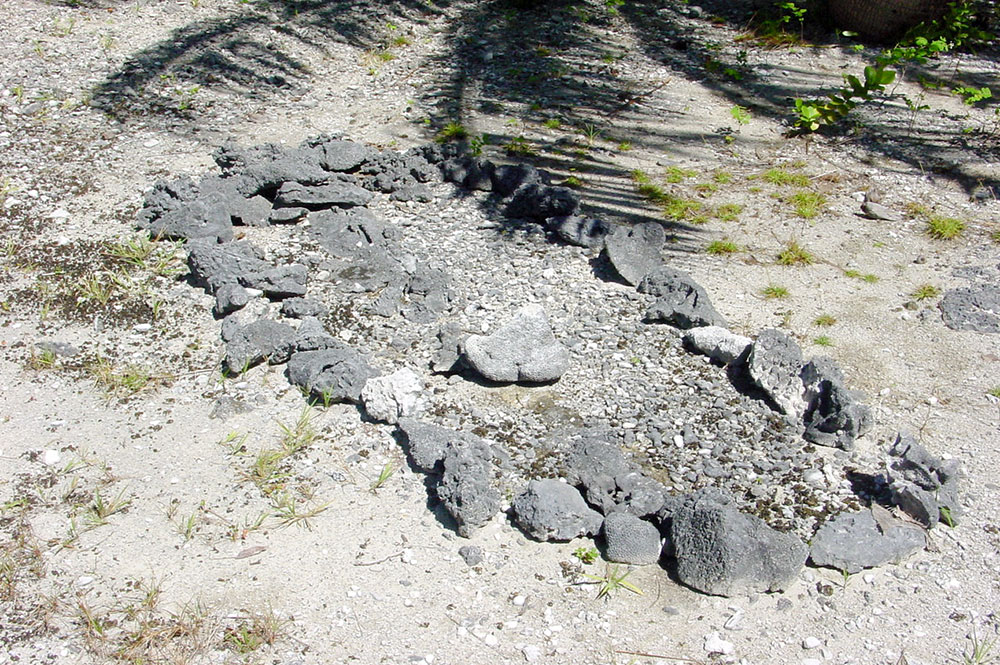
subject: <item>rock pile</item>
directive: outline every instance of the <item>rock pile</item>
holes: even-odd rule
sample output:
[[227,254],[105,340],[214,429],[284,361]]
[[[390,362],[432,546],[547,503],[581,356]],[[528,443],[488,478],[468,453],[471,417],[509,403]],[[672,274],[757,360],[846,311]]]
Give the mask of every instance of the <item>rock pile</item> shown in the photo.
[[[552,384],[573,370],[570,350],[558,340],[543,306],[526,304],[491,334],[468,334],[447,320],[456,298],[448,271],[420,264],[402,240],[400,229],[377,218],[368,205],[380,194],[402,203],[433,200],[433,183],[450,182],[465,189],[484,192],[512,225],[536,225],[561,242],[598,251],[619,278],[651,302],[643,322],[664,323],[681,330],[685,347],[721,366],[737,390],[766,404],[807,442],[849,451],[872,426],[872,415],[830,358],[804,359],[797,343],[779,330],[764,330],[754,340],[731,333],[704,289],[685,273],[664,264],[661,252],[666,235],[658,223],[626,227],[576,215],[581,202],[573,190],[551,185],[548,175],[528,165],[501,165],[465,154],[454,145],[429,145],[402,153],[382,152],[336,137],[322,136],[291,150],[272,145],[247,148],[225,144],[215,155],[222,174],[155,184],[139,214],[138,225],[156,236],[187,240],[190,282],[214,296],[228,373],[240,373],[259,363],[285,364],[289,382],[322,401],[359,404],[371,420],[394,425],[414,467],[430,475],[430,484],[462,536],[469,536],[501,512],[500,476],[513,468],[509,450],[476,435],[419,420],[426,402],[420,372],[406,366],[386,374],[328,325],[337,315],[310,288],[317,274],[347,304],[359,294],[370,294],[372,315],[439,326],[440,349],[431,369],[491,383]],[[601,536],[609,560],[638,565],[666,562],[690,586],[713,595],[782,590],[792,582],[810,554],[814,564],[853,570],[900,558],[921,545],[922,530],[903,523],[875,504],[871,510],[827,518],[809,549],[796,534],[776,531],[730,493],[709,487],[680,494],[625,457],[612,435],[585,430],[568,449],[555,477],[524,479],[509,508],[513,522],[534,539],[564,541],[583,536]],[[892,448],[887,500],[928,529],[940,518],[958,519],[956,467],[936,460],[911,439],[903,438]],[[270,262],[256,245],[236,238],[235,226],[299,229],[318,249],[288,262]],[[721,465],[728,448],[721,440],[703,461],[704,477],[721,480],[732,473]],[[696,441],[686,431],[663,445],[682,448]],[[764,459],[736,470],[767,469]]]

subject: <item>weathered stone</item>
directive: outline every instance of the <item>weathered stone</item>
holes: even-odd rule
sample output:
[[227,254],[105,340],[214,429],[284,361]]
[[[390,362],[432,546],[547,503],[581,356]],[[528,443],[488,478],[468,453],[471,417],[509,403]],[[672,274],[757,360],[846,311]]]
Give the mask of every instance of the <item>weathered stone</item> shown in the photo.
[[299,264],[291,264],[282,266],[272,267],[262,271],[240,276],[239,281],[244,287],[257,289],[264,292],[265,296],[274,300],[292,297],[300,297],[305,295],[308,272],[306,266]]
[[565,187],[551,186],[534,183],[518,187],[503,213],[509,218],[524,218],[540,220],[556,217],[563,217],[573,215],[579,206],[579,196],[571,189]]
[[149,232],[153,236],[171,240],[188,240],[207,239],[221,243],[231,241],[234,236],[232,221],[227,200],[220,194],[208,194],[189,201],[181,201],[173,208],[158,216],[139,219],[138,227]]
[[932,455],[910,435],[900,433],[889,452],[892,459],[889,465],[889,477],[893,503],[914,519],[929,529],[942,520],[958,524],[962,514],[962,507],[959,498],[959,464],[957,460],[943,461]]
[[528,305],[517,311],[512,319],[490,336],[472,335],[465,341],[465,358],[472,368],[490,381],[505,382],[541,383],[558,380],[569,367],[569,354],[565,347],[555,339],[544,310],[538,305]]
[[225,367],[232,372],[240,372],[264,360],[271,364],[279,364],[287,361],[294,348],[296,332],[290,325],[266,319],[262,319],[234,329],[226,345]]
[[659,529],[651,523],[626,512],[612,512],[605,517],[602,529],[606,545],[606,557],[609,561],[634,565],[645,565],[654,564],[659,560],[662,548]]
[[984,333],[1000,333],[1000,285],[985,283],[947,291],[939,304],[945,326],[955,330],[966,330]]
[[554,479],[530,481],[525,490],[515,498],[513,504],[514,518],[517,524],[531,537],[541,541],[567,541],[582,535],[596,535],[600,529],[603,522],[601,514],[588,507],[580,493],[573,487]]
[[303,319],[310,317],[323,317],[327,315],[329,310],[324,304],[318,301],[302,297],[289,297],[282,302],[281,314],[290,318]]
[[721,326],[708,325],[691,328],[684,333],[683,340],[686,347],[693,351],[706,355],[717,362],[724,365],[728,364],[743,354],[752,342],[751,338],[736,334]]
[[368,203],[374,195],[367,190],[348,182],[334,181],[323,185],[308,186],[295,182],[286,182],[279,189],[275,198],[275,207],[281,207],[306,208],[312,210],[327,208],[334,206],[346,207],[351,206],[362,206]]
[[240,276],[260,272],[268,269],[272,266],[260,258],[255,248],[247,242],[240,242],[220,244],[202,242],[189,244],[188,264],[192,283],[197,286],[205,288],[208,293],[213,294],[224,284],[237,284]]
[[748,355],[746,369],[749,377],[773,402],[780,412],[798,418],[803,412],[805,405],[802,394],[803,387],[800,375],[803,363],[801,349],[793,340],[782,332],[775,329],[765,329],[759,334]]
[[604,253],[610,263],[625,282],[631,285],[638,285],[646,276],[662,266],[661,250],[666,238],[663,227],[659,224],[650,222],[630,227],[620,227],[606,237]]
[[543,174],[534,167],[526,164],[518,164],[514,165],[497,165],[492,174],[492,191],[502,197],[512,194],[520,187],[535,184],[544,184]]
[[709,594],[731,596],[746,592],[763,592],[784,590],[792,583],[804,564],[808,551],[807,546],[792,534],[776,532],[757,517],[741,513],[736,508],[705,497],[681,507],[670,517],[670,535],[677,564],[677,576],[686,585]]
[[926,537],[922,528],[895,519],[883,529],[875,520],[870,509],[857,513],[843,513],[824,523],[811,540],[810,557],[814,565],[830,567],[853,574],[865,569],[881,565],[888,562],[899,563],[911,553],[925,546]]
[[423,385],[416,373],[409,369],[403,368],[391,374],[369,379],[362,390],[361,397],[366,413],[374,420],[395,425],[401,417],[413,417],[419,410],[423,401]]
[[666,266],[659,266],[644,276],[638,286],[640,292],[654,296],[657,300],[646,313],[645,318],[646,322],[664,322],[679,328],[688,329],[703,326],[715,326],[724,328],[728,325],[725,319],[715,310],[706,291],[685,272]]
[[493,450],[486,442],[476,437],[463,437],[450,441],[444,459],[442,476],[435,489],[443,505],[456,521],[458,534],[469,538],[475,530],[488,522],[500,509],[500,494],[491,484]]
[[268,219],[269,224],[273,225],[288,224],[295,224],[305,219],[309,211],[306,207],[280,207],[271,209]]
[[230,211],[233,223],[248,226],[260,227],[269,225],[269,218],[272,211],[272,203],[263,197],[258,195],[248,198],[242,198],[231,207]]
[[361,166],[372,154],[372,148],[351,141],[332,139],[321,144],[322,156],[319,160],[320,166],[329,171],[345,172],[354,170]]
[[602,219],[581,217],[573,215],[553,217],[547,221],[547,228],[568,244],[591,248],[599,248],[604,246],[605,239],[614,229],[611,225]]
[[346,402],[359,403],[361,399],[361,392],[366,382],[377,374],[362,355],[353,349],[342,344],[338,346],[320,350],[295,352],[289,359],[287,373],[290,382],[301,387],[313,396],[331,402]]
[[871,429],[873,421],[870,409],[845,387],[842,373],[833,360],[826,357],[814,358],[803,367],[800,376],[803,385],[805,406],[803,421],[805,427],[804,438],[814,443],[850,450],[854,448],[855,440]]
[[238,284],[232,283],[224,283],[215,292],[216,301],[213,312],[217,318],[223,318],[245,306],[251,300],[251,294]]

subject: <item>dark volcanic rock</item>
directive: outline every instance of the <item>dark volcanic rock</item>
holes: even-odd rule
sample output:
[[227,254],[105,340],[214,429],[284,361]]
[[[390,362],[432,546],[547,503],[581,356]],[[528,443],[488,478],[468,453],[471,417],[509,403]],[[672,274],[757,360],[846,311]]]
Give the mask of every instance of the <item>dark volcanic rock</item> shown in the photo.
[[362,355],[353,349],[342,344],[338,346],[320,350],[296,352],[288,359],[287,374],[290,382],[302,388],[314,396],[332,402],[343,402],[360,403],[362,389],[366,381],[377,374]]
[[810,557],[814,565],[830,567],[853,574],[865,569],[891,562],[898,563],[913,552],[924,547],[927,538],[922,528],[894,519],[883,527],[874,518],[871,509],[857,513],[839,515],[823,524],[811,541]]
[[665,490],[661,484],[641,473],[638,466],[627,461],[619,447],[606,442],[601,436],[587,435],[571,447],[566,456],[564,472],[567,482],[582,489],[585,498],[589,504],[605,515],[622,509],[641,518],[656,513],[663,507]]
[[225,367],[232,372],[242,372],[247,368],[265,360],[270,364],[279,364],[287,361],[294,348],[296,331],[289,325],[266,319],[262,319],[235,328],[229,336],[226,346]]
[[287,298],[304,296],[306,292],[306,286],[308,271],[305,265],[298,264],[293,264],[282,266],[272,267],[258,272],[239,276],[239,281],[245,287],[259,289],[269,298],[276,300]]
[[806,406],[803,417],[805,427],[804,438],[814,443],[850,450],[854,447],[855,440],[872,429],[873,420],[870,409],[845,387],[843,375],[832,359],[824,357],[814,358],[802,368],[801,375]]
[[241,276],[257,273],[272,268],[270,264],[260,258],[257,250],[248,242],[227,243],[220,245],[202,242],[189,244],[188,263],[192,284],[205,288],[207,292],[214,294],[223,284],[236,284]]
[[222,318],[242,308],[250,301],[251,297],[249,293],[240,285],[233,283],[224,283],[215,292],[216,301],[213,312],[217,318]]
[[603,247],[606,237],[613,231],[613,227],[603,220],[594,218],[586,218],[574,215],[554,217],[548,220],[546,227],[566,243],[582,247],[597,248]]
[[706,291],[685,272],[666,266],[661,266],[644,276],[639,284],[638,290],[658,298],[645,315],[645,320],[649,322],[664,322],[682,329],[688,329],[703,326],[715,326],[726,328],[728,323],[714,308]]
[[274,202],[276,207],[298,207],[313,210],[338,206],[342,207],[361,206],[366,204],[372,199],[373,194],[367,190],[349,182],[337,180],[323,185],[308,186],[295,182],[285,182],[278,190]]
[[651,523],[626,512],[613,512],[605,518],[602,529],[606,545],[606,557],[609,561],[637,565],[647,565],[656,563],[660,559],[661,549],[661,542],[659,529]]
[[167,209],[157,214],[155,206],[146,206],[139,214],[137,226],[154,236],[172,240],[189,240],[206,239],[221,243],[233,240],[233,228],[229,203],[224,195],[218,193],[198,194],[193,200],[179,199]]
[[318,161],[321,167],[329,171],[343,172],[356,170],[376,152],[372,149],[361,144],[345,140],[331,139],[315,146],[323,152]]
[[436,491],[444,506],[456,521],[458,532],[462,537],[470,537],[475,530],[488,522],[500,509],[500,494],[491,484],[493,451],[488,443],[474,437],[463,437],[449,442],[443,464],[443,472]]
[[530,481],[525,490],[515,498],[513,504],[514,518],[517,524],[531,537],[541,541],[567,541],[582,535],[596,535],[601,527],[604,520],[599,513],[589,508],[580,493],[573,487],[554,479]]
[[545,178],[541,172],[533,166],[522,164],[514,165],[499,165],[495,167],[492,176],[492,191],[503,198],[512,194],[522,186],[537,185],[545,184]]
[[889,477],[893,503],[918,522],[928,528],[932,528],[941,520],[945,520],[944,511],[953,524],[959,524],[962,508],[959,498],[959,464],[957,460],[944,461],[932,455],[910,435],[900,433],[890,451]]
[[328,309],[324,304],[318,301],[300,297],[291,297],[284,300],[282,304],[281,313],[290,318],[303,319],[309,317],[316,317],[321,318],[327,315]]
[[803,361],[800,347],[788,336],[776,329],[764,329],[752,346],[747,359],[746,371],[755,385],[765,392],[778,408],[781,413],[797,417],[803,412],[805,405],[803,398],[803,385],[800,377]]
[[563,217],[573,215],[579,206],[579,196],[571,189],[565,187],[551,186],[534,183],[518,188],[509,202],[504,212],[505,216],[518,219],[523,218],[541,220],[553,217]]
[[1000,284],[980,284],[974,286],[958,288],[946,292],[939,305],[945,325],[956,330],[967,330],[984,333],[1000,333]]
[[663,227],[659,224],[650,222],[630,227],[619,227],[605,238],[605,247],[604,252],[609,262],[626,283],[634,286],[639,284],[643,278],[662,266],[661,250],[666,237]]
[[555,381],[569,368],[569,354],[565,347],[555,339],[544,310],[538,305],[529,305],[518,310],[510,321],[490,336],[472,335],[465,341],[465,359],[473,369],[491,381],[537,383]]
[[677,575],[683,583],[705,593],[730,596],[750,591],[764,592],[784,590],[794,581],[806,559],[809,548],[794,535],[775,531],[757,517],[741,513],[735,507],[718,502],[708,497],[700,497],[688,502],[673,513],[670,520],[670,535],[677,563]]

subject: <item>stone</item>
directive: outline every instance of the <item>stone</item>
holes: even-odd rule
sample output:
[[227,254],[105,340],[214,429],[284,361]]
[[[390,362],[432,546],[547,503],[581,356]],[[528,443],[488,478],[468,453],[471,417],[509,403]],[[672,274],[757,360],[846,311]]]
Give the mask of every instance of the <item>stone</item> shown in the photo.
[[234,236],[231,214],[225,196],[214,193],[200,196],[194,200],[178,202],[175,207],[158,215],[145,218],[140,217],[137,227],[148,232],[152,236],[170,240],[190,240],[205,239],[220,243],[230,242]]
[[638,286],[639,292],[649,294],[656,298],[655,302],[645,314],[644,320],[648,322],[664,322],[682,329],[687,329],[705,326],[727,327],[727,322],[714,308],[706,291],[685,272],[666,266],[659,266],[642,278]]
[[604,247],[605,239],[614,229],[609,223],[601,219],[571,215],[553,217],[548,220],[547,228],[565,242],[572,245],[596,249]]
[[458,553],[466,564],[470,567],[476,566],[483,562],[484,558],[484,553],[482,548],[478,546],[466,545],[459,548]]
[[312,351],[295,352],[288,361],[287,375],[290,382],[302,388],[311,395],[327,402],[339,402],[360,403],[362,390],[366,382],[378,374],[360,353],[344,344],[334,347]]
[[248,165],[240,171],[242,178],[240,187],[242,195],[249,197],[259,194],[272,199],[275,192],[286,183],[292,182],[307,186],[318,186],[326,183],[331,175],[307,155],[296,151],[291,153],[280,155],[273,159],[259,161]]
[[282,207],[280,208],[273,208],[270,212],[268,219],[269,225],[291,224],[295,224],[305,219],[309,211],[306,207]]
[[289,297],[282,302],[281,313],[288,318],[303,319],[309,317],[314,317],[321,318],[327,315],[329,311],[325,305],[318,301],[302,297]]
[[228,371],[241,373],[246,369],[265,360],[270,364],[279,364],[287,361],[294,348],[296,333],[295,329],[286,324],[266,319],[262,319],[237,327],[231,333],[227,342],[224,364]]
[[605,517],[602,529],[606,545],[605,556],[609,561],[634,565],[648,565],[658,562],[661,552],[661,542],[659,529],[651,523],[626,512],[612,512]]
[[343,344],[341,342],[328,333],[323,324],[319,319],[312,317],[306,317],[302,321],[299,327],[295,345],[296,351],[309,351],[332,348],[338,348]]
[[601,514],[589,508],[578,490],[555,479],[529,481],[526,489],[515,498],[513,504],[514,519],[520,528],[529,536],[540,541],[567,541],[583,535],[596,535],[604,522]]
[[398,427],[406,439],[410,457],[416,467],[427,473],[439,471],[444,460],[450,445],[454,441],[479,438],[473,435],[430,423],[424,423],[406,417],[398,419]]
[[464,358],[473,369],[490,381],[509,383],[544,383],[558,380],[569,368],[569,354],[567,349],[555,339],[544,310],[540,305],[534,304],[520,308],[508,322],[493,334],[488,336],[472,335],[465,341]]
[[52,340],[43,340],[35,343],[35,346],[39,351],[48,352],[58,357],[74,357],[79,353],[79,349],[70,343]]
[[611,265],[626,283],[634,286],[642,282],[643,278],[654,271],[662,265],[661,249],[665,242],[666,236],[661,224],[649,222],[630,227],[620,227],[606,237],[604,253]]
[[983,333],[1000,333],[1000,285],[986,283],[948,290],[938,305],[945,325],[954,330],[965,330]]
[[408,368],[402,368],[391,374],[369,379],[362,390],[361,399],[368,416],[377,421],[392,424],[397,423],[401,417],[413,417],[420,409],[423,402],[423,384],[418,375]]
[[319,165],[327,171],[344,172],[356,170],[372,155],[372,149],[355,142],[344,140],[332,139],[321,144],[322,155],[319,160]]
[[218,318],[223,318],[247,305],[252,297],[250,293],[240,285],[233,283],[224,283],[216,290],[215,294],[216,300],[213,311],[214,315]]
[[727,365],[742,355],[753,342],[750,338],[732,332],[721,326],[708,325],[691,328],[684,333],[683,340],[685,347],[695,352],[700,353],[723,365]]
[[444,460],[442,476],[436,487],[436,492],[444,507],[455,519],[459,535],[469,537],[479,528],[491,520],[500,511],[500,494],[491,484],[493,451],[489,444],[477,437],[468,436],[449,441]]
[[240,276],[259,272],[272,268],[271,264],[261,259],[256,249],[249,242],[236,242],[220,244],[200,242],[189,244],[188,264],[191,282],[196,286],[204,288],[208,293],[213,294],[224,284],[237,284]]
[[306,266],[299,264],[292,264],[283,266],[271,267],[262,271],[240,276],[239,281],[242,286],[263,291],[264,295],[273,300],[280,300],[284,298],[305,296],[306,290],[306,285],[308,273]]
[[858,513],[843,513],[824,523],[811,540],[810,557],[814,565],[834,568],[851,574],[887,563],[899,563],[907,556],[925,546],[926,537],[923,529],[893,518],[891,525],[881,529],[870,509]]
[[530,219],[542,220],[554,217],[563,217],[573,215],[579,207],[579,197],[572,189],[565,187],[544,185],[539,183],[533,183],[522,186],[515,191],[504,212],[505,217],[519,219],[523,218]]
[[272,210],[272,203],[262,196],[257,195],[249,198],[242,198],[232,207],[230,211],[233,223],[246,226],[260,227],[269,225],[269,220]]
[[336,206],[345,207],[366,205],[372,198],[373,194],[367,190],[349,182],[336,181],[321,185],[308,186],[295,182],[286,182],[278,190],[274,201],[275,207],[296,207],[314,210]]
[[949,521],[953,524],[959,524],[962,513],[962,508],[959,498],[959,464],[957,460],[944,461],[932,455],[910,435],[901,432],[889,452],[889,486],[893,504],[926,528],[932,528],[940,521]]
[[533,166],[524,164],[500,165],[495,167],[491,176],[493,192],[502,197],[511,196],[519,187],[535,184],[544,184],[544,178],[541,172]]
[[818,357],[810,360],[801,370],[800,377],[804,389],[803,396],[805,403],[803,422],[805,429],[803,437],[813,443],[849,450],[853,449],[857,438],[868,432],[874,424],[870,408],[861,402],[857,395],[845,387],[842,373],[833,360],[827,357]]
[[779,532],[769,527],[759,518],[739,512],[735,507],[705,496],[680,507],[671,515],[669,529],[679,580],[687,585],[705,593],[730,597],[741,593],[782,591],[792,584],[805,562],[809,549],[793,534]]
[[800,375],[803,363],[802,352],[797,343],[781,331],[774,329],[764,329],[751,347],[747,358],[746,371],[753,383],[763,391],[781,413],[798,418],[804,411],[803,387]]

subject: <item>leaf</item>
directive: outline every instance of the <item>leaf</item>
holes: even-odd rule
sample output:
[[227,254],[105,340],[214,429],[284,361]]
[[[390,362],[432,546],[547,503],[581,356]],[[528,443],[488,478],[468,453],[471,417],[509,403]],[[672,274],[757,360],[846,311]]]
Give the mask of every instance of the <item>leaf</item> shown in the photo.
[[237,559],[242,559],[251,557],[257,555],[261,553],[267,549],[267,547],[258,545],[247,548],[238,553],[234,558]]

